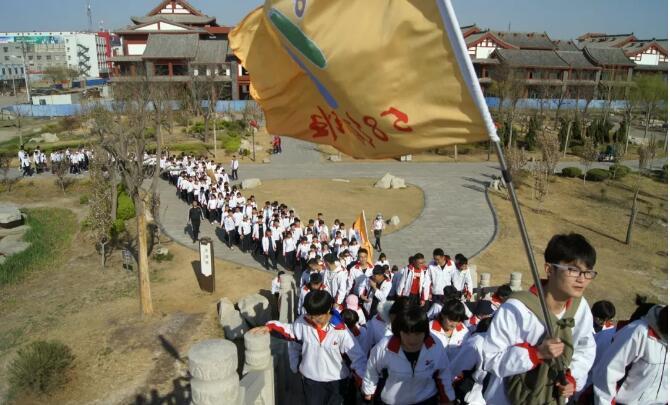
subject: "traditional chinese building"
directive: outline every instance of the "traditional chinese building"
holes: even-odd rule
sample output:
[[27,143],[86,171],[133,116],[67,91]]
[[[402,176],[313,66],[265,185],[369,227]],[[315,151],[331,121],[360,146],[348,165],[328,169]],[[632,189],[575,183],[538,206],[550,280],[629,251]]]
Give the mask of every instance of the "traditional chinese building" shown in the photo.
[[142,79],[159,82],[186,82],[207,80],[217,82],[230,87],[230,92],[223,92],[233,99],[247,98],[249,89],[249,76],[229,50],[228,41],[230,27],[218,26],[215,17],[206,15],[184,0],[163,0],[144,17],[131,17],[133,24],[115,32],[121,38],[122,54],[113,55],[113,81],[117,82]]

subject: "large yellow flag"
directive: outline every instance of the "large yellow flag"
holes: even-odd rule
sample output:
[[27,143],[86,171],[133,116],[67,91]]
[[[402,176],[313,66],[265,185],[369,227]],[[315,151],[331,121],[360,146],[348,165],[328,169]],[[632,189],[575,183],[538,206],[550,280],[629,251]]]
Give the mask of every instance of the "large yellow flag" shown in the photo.
[[373,252],[372,246],[368,237],[365,215],[363,210],[352,226],[354,230],[358,235],[358,239],[360,243],[360,247],[366,249],[368,253],[368,261],[370,264],[374,263]]
[[456,143],[465,143],[497,138],[449,0],[370,0],[346,1],[324,0],[266,0],[265,4],[247,16],[230,34],[231,48],[251,75],[251,94],[265,112],[269,132],[332,145],[344,153],[357,157],[376,158],[393,157]]

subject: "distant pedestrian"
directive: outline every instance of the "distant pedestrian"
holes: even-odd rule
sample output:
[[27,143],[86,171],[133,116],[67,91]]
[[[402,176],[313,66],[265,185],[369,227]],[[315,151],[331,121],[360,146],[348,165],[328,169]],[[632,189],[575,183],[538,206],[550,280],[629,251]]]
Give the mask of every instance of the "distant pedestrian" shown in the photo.
[[231,180],[237,180],[238,178],[239,161],[235,155],[233,155],[231,163]]
[[385,222],[381,214],[377,214],[377,215],[373,223],[373,232],[375,239],[374,249],[381,252],[382,248],[381,247],[381,240],[382,232],[385,228]]
[[190,223],[192,232],[193,243],[195,243],[198,239],[200,224],[201,220],[203,217],[201,208],[198,205],[198,201],[193,201],[192,206],[189,211],[188,216],[188,223]]

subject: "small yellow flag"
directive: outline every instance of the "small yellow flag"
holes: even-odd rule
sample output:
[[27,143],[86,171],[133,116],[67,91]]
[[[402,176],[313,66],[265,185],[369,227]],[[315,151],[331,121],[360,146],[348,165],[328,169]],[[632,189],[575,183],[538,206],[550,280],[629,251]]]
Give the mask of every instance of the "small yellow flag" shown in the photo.
[[374,263],[372,246],[368,237],[365,217],[363,210],[352,226],[354,230],[358,234],[361,248],[365,248],[368,253],[368,261],[371,265]]
[[448,0],[369,0],[361,1],[307,0],[266,0],[265,4],[248,15],[229,35],[231,48],[251,75],[251,94],[264,110],[269,132],[333,146],[344,153],[361,158],[394,157],[452,144],[482,141],[495,134],[457,23]]

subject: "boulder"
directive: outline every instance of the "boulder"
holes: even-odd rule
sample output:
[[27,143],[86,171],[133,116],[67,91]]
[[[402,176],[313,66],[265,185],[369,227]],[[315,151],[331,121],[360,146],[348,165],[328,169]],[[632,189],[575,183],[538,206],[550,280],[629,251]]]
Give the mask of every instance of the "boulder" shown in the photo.
[[26,225],[22,225],[12,228],[0,228],[0,238],[12,235],[24,235],[29,229],[30,228]]
[[157,256],[164,256],[168,255],[169,251],[167,247],[158,247],[157,249],[156,247],[155,254]]
[[405,180],[401,178],[397,177],[393,177],[391,181],[391,188],[394,189],[402,189],[406,188]]
[[271,320],[271,311],[268,299],[259,294],[252,294],[245,297],[238,301],[237,306],[243,318],[253,327],[262,326]]
[[391,183],[393,178],[395,177],[390,174],[391,173],[386,173],[381,179],[377,181],[374,185],[375,188],[388,189],[391,187]]
[[28,143],[40,143],[44,141],[45,140],[41,137],[43,136],[37,136],[39,137],[34,137],[29,140]]
[[337,179],[332,179],[332,181],[337,182],[350,183],[350,180],[346,179],[345,179],[335,178]]
[[342,160],[340,155],[330,155],[328,158],[329,161],[336,162],[340,162]]
[[247,332],[249,328],[240,314],[234,307],[234,305],[226,298],[222,298],[217,305],[220,325],[223,327],[224,333],[227,339],[232,340],[240,338]]
[[246,190],[247,189],[251,189],[260,186],[262,183],[260,179],[256,178],[249,178],[251,179],[246,179],[242,181],[242,189]]
[[28,248],[31,244],[21,239],[24,235],[11,235],[7,236],[0,240],[0,253],[5,256],[10,256],[22,252]]
[[17,205],[9,203],[2,203],[0,206],[0,228],[13,228],[22,224],[23,220],[22,215]]
[[400,224],[400,220],[398,216],[392,216],[389,221],[389,225],[390,224],[394,226],[398,226]]
[[263,158],[262,163],[267,164],[271,163],[271,159],[269,157],[264,159]]
[[59,137],[55,134],[51,133],[44,133],[41,135],[44,142],[47,143],[53,143],[58,142],[60,141]]

